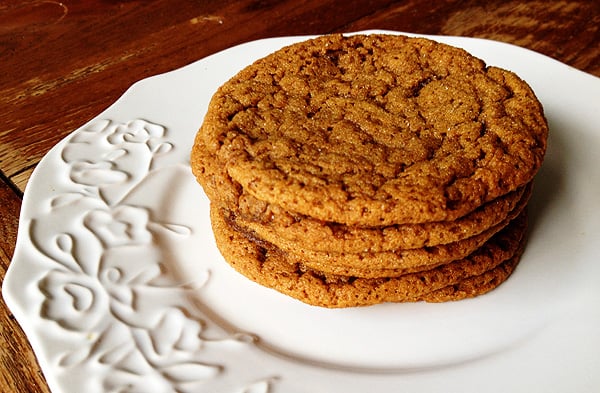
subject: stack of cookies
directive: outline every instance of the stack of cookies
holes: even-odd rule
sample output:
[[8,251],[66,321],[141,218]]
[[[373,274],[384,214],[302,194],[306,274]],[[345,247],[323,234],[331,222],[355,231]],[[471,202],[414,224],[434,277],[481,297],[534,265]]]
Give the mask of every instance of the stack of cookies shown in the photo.
[[250,279],[307,303],[325,307],[352,307],[387,302],[427,301],[438,302],[461,299],[486,293],[507,279],[516,266],[525,246],[526,210],[532,182],[545,154],[548,129],[542,107],[528,85],[511,72],[490,66],[461,49],[417,37],[375,35],[329,35],[287,46],[247,67],[219,88],[213,97],[190,154],[192,170],[211,201],[211,219],[216,242],[227,263]]

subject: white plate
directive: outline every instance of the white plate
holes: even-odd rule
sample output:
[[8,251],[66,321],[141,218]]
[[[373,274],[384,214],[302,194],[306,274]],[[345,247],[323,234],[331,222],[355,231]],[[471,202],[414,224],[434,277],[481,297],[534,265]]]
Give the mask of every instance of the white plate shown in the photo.
[[517,270],[507,282],[489,294],[470,300],[441,304],[385,304],[372,307],[337,310],[314,308],[247,281],[229,268],[215,248],[208,218],[208,201],[190,174],[187,156],[212,92],[244,65],[304,36],[255,41],[220,52],[183,68],[137,82],[114,105],[54,147],[40,163],[29,181],[22,208],[16,251],[3,285],[3,295],[29,338],[53,392],[383,392],[400,391],[423,392],[596,392],[600,390],[600,229],[598,153],[600,149],[600,80],[536,53],[502,43],[470,38],[431,37],[466,49],[490,64],[513,70],[530,83],[544,105],[551,128],[548,156],[538,177],[531,207],[532,222],[528,247]]

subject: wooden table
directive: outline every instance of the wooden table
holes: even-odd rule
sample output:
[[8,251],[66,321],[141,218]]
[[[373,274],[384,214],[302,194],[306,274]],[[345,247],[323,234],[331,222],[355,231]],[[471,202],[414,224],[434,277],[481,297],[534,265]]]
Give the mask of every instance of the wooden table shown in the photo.
[[[351,31],[367,29],[387,29],[417,33],[483,37],[515,44],[540,52],[600,78],[600,3],[596,0],[565,1],[446,0],[442,1],[334,0],[276,1],[271,0],[137,1],[22,1],[0,0],[0,278],[4,276],[14,251],[21,200],[29,177],[38,162],[53,145],[103,110],[121,95],[131,84],[142,78],[174,69],[236,44],[264,37]],[[25,336],[6,305],[0,301],[0,392],[47,392],[48,388]]]

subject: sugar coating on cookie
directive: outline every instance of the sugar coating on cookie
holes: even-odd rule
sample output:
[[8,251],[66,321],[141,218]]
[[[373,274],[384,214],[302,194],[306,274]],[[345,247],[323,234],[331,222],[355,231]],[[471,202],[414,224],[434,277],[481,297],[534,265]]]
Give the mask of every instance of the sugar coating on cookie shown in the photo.
[[[211,101],[192,154],[192,168],[200,179],[205,165],[219,167],[230,187],[228,198],[235,200],[243,190],[260,200],[277,205],[292,213],[308,215],[316,219],[350,225],[373,226],[453,220],[467,214],[482,205],[529,183],[541,165],[545,151],[548,128],[541,105],[528,85],[511,72],[490,66],[461,49],[425,39],[391,35],[327,35],[283,48],[247,67],[219,88]],[[209,164],[197,159],[199,148],[214,159]]]

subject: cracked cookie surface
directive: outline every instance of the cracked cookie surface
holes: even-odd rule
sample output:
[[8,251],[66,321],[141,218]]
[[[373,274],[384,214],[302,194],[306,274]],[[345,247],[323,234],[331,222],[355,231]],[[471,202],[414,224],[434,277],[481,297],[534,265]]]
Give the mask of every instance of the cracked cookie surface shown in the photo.
[[[192,152],[192,168],[202,183],[203,165],[217,166],[234,186],[221,199],[235,202],[243,190],[259,200],[278,205],[287,211],[321,220],[356,226],[373,226],[455,220],[479,207],[528,183],[539,169],[546,149],[547,127],[542,108],[529,86],[511,72],[486,65],[463,50],[425,39],[386,35],[352,36],[328,35],[286,47],[252,64],[223,85],[212,99]],[[212,158],[208,163],[200,159],[199,148]]]

